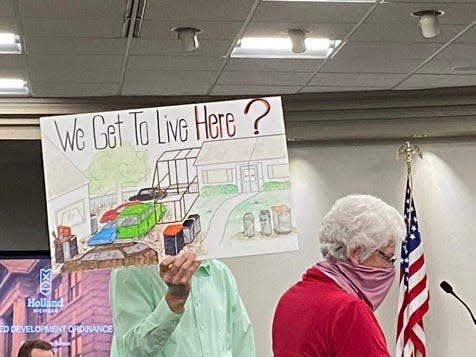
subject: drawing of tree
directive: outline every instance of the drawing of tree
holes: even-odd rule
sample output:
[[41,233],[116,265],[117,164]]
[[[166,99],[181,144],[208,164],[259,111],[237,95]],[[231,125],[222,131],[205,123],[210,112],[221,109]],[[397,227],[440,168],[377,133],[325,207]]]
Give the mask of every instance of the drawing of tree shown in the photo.
[[136,186],[147,178],[149,173],[147,163],[147,155],[146,151],[136,151],[129,145],[124,145],[117,148],[100,151],[96,153],[91,164],[85,172],[86,177],[90,180],[90,193],[96,196],[103,195],[112,192],[116,192],[117,196],[117,202],[123,202],[122,191],[123,187],[127,187]]

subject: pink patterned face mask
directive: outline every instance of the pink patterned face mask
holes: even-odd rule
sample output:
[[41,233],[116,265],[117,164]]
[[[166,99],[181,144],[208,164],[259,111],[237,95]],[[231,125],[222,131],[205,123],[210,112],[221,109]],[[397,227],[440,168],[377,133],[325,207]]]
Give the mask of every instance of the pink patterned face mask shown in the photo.
[[333,280],[338,285],[344,290],[365,301],[374,312],[382,302],[392,285],[395,274],[395,266],[381,267],[370,267],[362,265],[353,265],[349,260],[328,260],[330,259],[315,264],[319,269]]

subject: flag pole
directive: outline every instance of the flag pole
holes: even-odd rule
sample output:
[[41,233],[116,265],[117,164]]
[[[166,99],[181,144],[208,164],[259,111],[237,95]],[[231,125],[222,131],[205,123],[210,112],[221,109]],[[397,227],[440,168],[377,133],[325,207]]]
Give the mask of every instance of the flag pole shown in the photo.
[[415,156],[422,158],[422,151],[418,145],[406,141],[397,149],[397,159],[405,159],[407,166],[407,185],[405,197],[404,211],[404,215],[407,233],[402,243],[401,251],[400,270],[400,279],[397,324],[396,357],[415,357],[426,356],[425,338],[423,327],[423,316],[428,310],[428,290],[421,239],[418,227],[418,223],[414,206],[412,187],[412,163]]
[[408,140],[405,143],[401,145],[397,151],[397,159],[401,159],[402,157],[406,159],[407,167],[407,173],[410,177],[411,173],[411,166],[413,159],[413,158],[416,154],[421,160],[422,158],[422,152],[419,146],[415,144],[411,144]]
[[[410,191],[410,200],[413,201],[413,196],[412,189],[413,191],[412,172],[412,164],[414,156],[418,156],[422,160],[422,151],[420,147],[416,144],[412,144],[408,141],[401,145],[397,151],[397,159],[405,158],[407,166],[407,176],[408,184]],[[408,219],[406,223],[408,229],[410,223]],[[412,207],[412,202],[410,202],[410,207]]]

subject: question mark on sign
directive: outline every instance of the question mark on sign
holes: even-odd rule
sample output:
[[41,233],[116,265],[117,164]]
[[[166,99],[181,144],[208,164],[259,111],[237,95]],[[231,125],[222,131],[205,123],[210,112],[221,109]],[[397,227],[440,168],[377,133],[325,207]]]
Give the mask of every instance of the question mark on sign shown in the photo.
[[248,102],[244,109],[244,115],[248,114],[250,108],[253,103],[258,102],[264,103],[265,107],[265,112],[257,117],[254,122],[254,129],[255,129],[254,133],[255,135],[259,134],[258,126],[258,122],[270,112],[270,104],[267,100],[260,98],[255,98],[257,99],[253,99]]

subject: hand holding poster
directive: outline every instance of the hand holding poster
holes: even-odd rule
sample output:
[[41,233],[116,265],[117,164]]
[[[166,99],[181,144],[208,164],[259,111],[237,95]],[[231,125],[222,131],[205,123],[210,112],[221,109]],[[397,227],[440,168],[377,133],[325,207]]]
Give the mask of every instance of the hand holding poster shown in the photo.
[[297,249],[297,239],[293,216],[287,151],[280,97],[269,97],[243,100],[40,118],[50,239],[54,271],[72,271],[154,263],[162,256],[178,254],[184,247],[192,248],[201,259],[272,253]]

